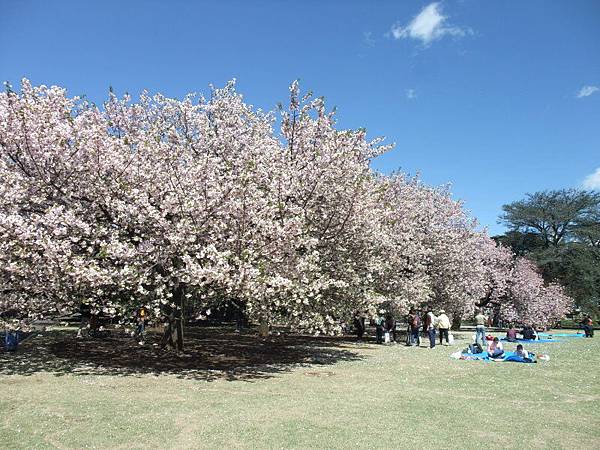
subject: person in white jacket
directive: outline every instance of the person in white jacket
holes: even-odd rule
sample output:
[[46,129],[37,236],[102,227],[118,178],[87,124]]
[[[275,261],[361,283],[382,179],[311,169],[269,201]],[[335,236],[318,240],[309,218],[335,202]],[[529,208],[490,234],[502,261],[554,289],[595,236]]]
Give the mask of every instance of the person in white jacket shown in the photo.
[[437,319],[438,330],[439,330],[440,345],[443,345],[443,338],[445,337],[447,346],[449,343],[449,332],[451,325],[449,317],[446,315],[444,310],[440,310]]

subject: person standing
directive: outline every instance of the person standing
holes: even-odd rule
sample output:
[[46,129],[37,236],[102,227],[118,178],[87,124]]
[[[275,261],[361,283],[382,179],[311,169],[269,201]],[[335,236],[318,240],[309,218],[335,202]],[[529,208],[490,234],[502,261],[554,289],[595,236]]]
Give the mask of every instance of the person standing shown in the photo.
[[429,338],[430,344],[430,348],[434,348],[436,344],[436,317],[432,311],[429,308],[425,318],[425,327]]
[[476,336],[475,343],[479,343],[479,338],[481,338],[481,347],[484,348],[485,346],[485,333],[486,331],[485,324],[487,320],[486,316],[482,312],[481,310],[478,310],[478,314],[475,316],[476,332]]
[[396,322],[392,314],[388,313],[386,316],[385,325],[384,323],[385,331],[385,332],[389,333],[392,342],[396,342]]
[[358,341],[362,340],[365,330],[365,319],[364,317],[361,313],[357,312],[356,313],[354,317],[353,323],[357,336]]
[[446,315],[444,310],[440,310],[439,315],[437,318],[438,327],[439,333],[440,345],[444,344],[443,343],[443,338],[445,337],[447,346],[449,343],[449,330],[451,326],[450,320],[448,316]]
[[524,349],[522,344],[518,344],[516,348],[515,355],[521,358],[522,358],[527,361],[527,360],[531,361],[531,359],[528,351]]
[[141,307],[137,313],[137,326],[135,331],[135,335],[138,341],[139,345],[143,345],[145,338],[145,330],[146,312],[145,308]]
[[408,319],[409,325],[409,331],[410,335],[409,346],[419,346],[419,332],[421,321],[418,313],[413,309],[411,309]]
[[383,343],[384,325],[385,320],[382,314],[381,313],[376,317],[375,321],[376,331],[376,343],[379,344]]

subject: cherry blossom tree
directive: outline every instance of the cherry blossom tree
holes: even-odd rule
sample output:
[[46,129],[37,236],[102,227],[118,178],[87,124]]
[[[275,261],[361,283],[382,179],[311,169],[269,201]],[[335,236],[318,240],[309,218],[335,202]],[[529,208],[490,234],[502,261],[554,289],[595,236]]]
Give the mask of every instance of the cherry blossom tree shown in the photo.
[[233,81],[221,89],[212,88],[210,99],[189,95],[181,101],[143,92],[137,102],[111,94],[101,109],[56,87],[34,87],[24,79],[20,94],[8,88],[0,100],[0,312],[12,311],[22,319],[75,311],[82,305],[125,322],[141,306],[176,332],[177,347],[183,349],[184,310],[203,318],[214,308],[229,303],[253,321],[284,324],[298,330],[335,333],[357,311],[374,313],[382,304],[400,311],[422,304],[443,308],[460,318],[470,315],[477,304],[501,304],[504,316],[548,323],[564,314],[570,301],[556,285],[547,286],[530,266],[490,239],[445,188],[433,188],[402,174],[383,176],[370,169],[371,160],[391,148],[366,138],[365,130],[337,130],[334,113],[327,110],[323,99],[300,95],[297,82],[291,85],[289,107],[279,109],[280,132],[275,132],[276,114],[255,110],[244,102]]
[[501,313],[506,320],[519,322],[530,325],[536,325],[546,327],[550,326],[570,311],[573,306],[573,300],[565,294],[561,286],[554,283],[545,285],[537,267],[534,263],[525,258],[520,257],[515,260],[513,269],[509,281],[509,292],[501,306]]

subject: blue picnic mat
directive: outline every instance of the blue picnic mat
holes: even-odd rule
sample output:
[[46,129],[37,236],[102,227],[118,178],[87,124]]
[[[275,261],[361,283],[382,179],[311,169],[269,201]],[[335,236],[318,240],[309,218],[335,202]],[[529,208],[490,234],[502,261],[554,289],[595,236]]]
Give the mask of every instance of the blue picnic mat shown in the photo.
[[[541,338],[543,339],[536,339],[538,340],[530,339],[516,339],[516,342],[520,342],[532,344],[538,343],[559,342],[561,341],[558,339],[547,339]],[[503,337],[504,338],[500,338],[501,341],[508,341],[507,338]]]
[[[505,352],[502,356],[502,358],[496,358],[496,360],[507,362],[533,363],[537,360],[534,353],[529,353],[531,358],[530,360],[526,360],[520,357],[514,352]],[[461,353],[465,358],[469,358],[469,360],[478,360],[491,361],[486,351],[482,353],[477,354]]]
[[538,333],[539,336],[561,337],[580,338],[582,338],[586,336],[582,333]]

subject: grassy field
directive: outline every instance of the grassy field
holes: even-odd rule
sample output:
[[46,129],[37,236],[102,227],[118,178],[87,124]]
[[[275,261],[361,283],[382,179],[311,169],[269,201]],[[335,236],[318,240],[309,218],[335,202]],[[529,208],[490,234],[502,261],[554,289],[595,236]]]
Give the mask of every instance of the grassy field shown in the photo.
[[110,342],[104,353],[70,341],[61,344],[65,333],[57,332],[31,338],[17,355],[0,354],[0,447],[5,448],[423,448],[600,448],[600,339],[572,339],[557,343],[531,345],[529,349],[550,355],[550,361],[533,364],[502,363],[450,360],[449,353],[466,345],[467,334],[452,347],[408,348],[402,345],[382,346],[355,343],[350,340],[276,337],[265,343],[248,334],[240,337],[210,329],[196,339],[197,346],[186,357],[156,356],[151,343],[142,349],[128,343],[121,352],[122,342]]

